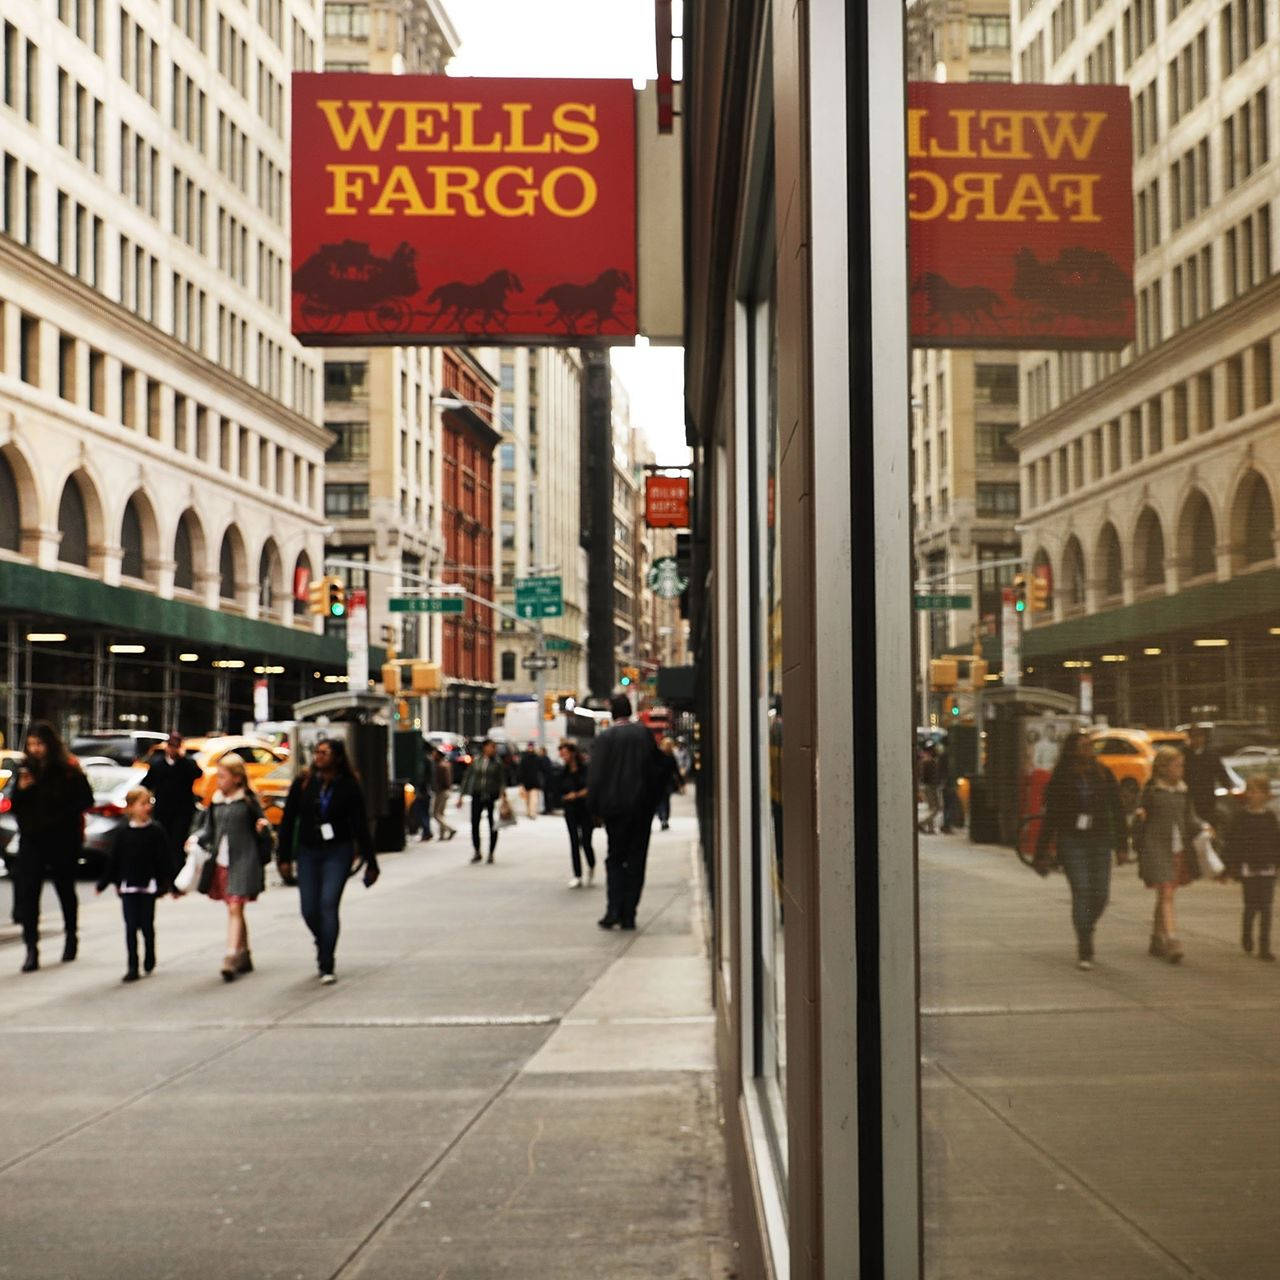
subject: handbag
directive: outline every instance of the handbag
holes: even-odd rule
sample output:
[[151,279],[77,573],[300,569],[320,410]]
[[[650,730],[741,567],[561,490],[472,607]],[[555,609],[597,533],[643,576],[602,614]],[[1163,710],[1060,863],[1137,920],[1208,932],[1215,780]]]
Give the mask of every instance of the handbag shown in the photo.
[[498,803],[498,815],[500,823],[507,825],[514,824],[516,820],[512,806],[504,792],[500,797]]
[[200,893],[207,895],[213,886],[217,868],[217,863],[214,857],[208,856],[201,869],[197,887]]

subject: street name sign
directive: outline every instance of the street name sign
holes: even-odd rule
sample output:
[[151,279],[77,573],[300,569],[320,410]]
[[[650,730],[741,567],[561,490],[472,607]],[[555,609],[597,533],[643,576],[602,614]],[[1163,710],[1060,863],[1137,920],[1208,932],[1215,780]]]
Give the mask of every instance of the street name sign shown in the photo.
[[543,646],[545,650],[555,652],[571,652],[574,648],[574,643],[570,640],[564,637],[556,636],[548,636],[544,638]]
[[521,665],[525,670],[536,671],[554,669],[558,668],[558,658],[551,656],[528,655],[521,659]]
[[918,610],[965,610],[972,607],[972,595],[937,593],[921,594],[917,593],[914,597],[914,607]]
[[460,596],[429,597],[389,597],[389,612],[396,613],[460,614],[464,611],[464,599]]
[[557,575],[516,579],[515,587],[515,610],[521,619],[541,619],[561,617],[564,613],[561,577]]

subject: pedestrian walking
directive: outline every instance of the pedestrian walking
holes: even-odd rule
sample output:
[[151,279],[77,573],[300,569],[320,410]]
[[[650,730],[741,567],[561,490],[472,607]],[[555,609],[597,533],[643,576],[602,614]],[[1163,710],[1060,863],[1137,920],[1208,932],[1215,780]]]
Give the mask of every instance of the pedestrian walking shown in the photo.
[[321,984],[335,983],[335,952],[340,929],[340,903],[348,878],[363,865],[365,888],[372,887],[381,874],[372,841],[363,787],[349,759],[342,739],[319,739],[314,748],[311,766],[294,780],[287,797],[281,826],[278,865],[282,878],[289,879],[296,870],[301,913],[314,939]]
[[918,828],[922,833],[935,834],[935,822],[941,809],[940,775],[935,749],[931,746],[926,746],[922,752],[919,763],[919,780],[926,808],[925,816],[918,824]]
[[586,861],[588,886],[594,882],[596,860],[592,844],[594,821],[588,802],[588,765],[574,743],[564,741],[558,749],[563,766],[560,795],[569,834],[572,874],[567,887],[580,888],[583,884],[582,859]]
[[212,900],[225,903],[227,914],[226,950],[220,972],[226,983],[253,970],[245,907],[257,899],[264,887],[263,867],[269,859],[273,842],[270,825],[248,781],[244,763],[237,755],[227,754],[216,769],[216,786],[211,801],[187,844],[199,846],[207,856],[198,888]]
[[195,758],[184,751],[182,735],[176,731],[171,731],[162,749],[153,754],[146,773],[140,782],[154,797],[153,817],[163,830],[167,839],[173,875],[184,862],[184,845],[191,829],[197,806],[197,797],[193,789],[204,773]]
[[668,831],[670,824],[670,802],[673,793],[684,794],[684,778],[675,751],[675,741],[669,737],[664,737],[660,744],[660,749],[665,758],[665,774],[661,780],[656,810],[656,815],[662,831]]
[[1149,954],[1176,964],[1184,958],[1184,950],[1177,937],[1174,895],[1177,889],[1195,880],[1200,875],[1193,847],[1194,838],[1207,826],[1196,816],[1184,778],[1183,752],[1173,747],[1163,747],[1156,753],[1151,780],[1145,789],[1135,816],[1140,875],[1146,885],[1156,891],[1156,898]]
[[493,864],[498,840],[498,828],[495,808],[503,794],[505,777],[503,767],[496,755],[496,744],[487,738],[482,744],[480,755],[473,760],[462,783],[458,804],[461,809],[465,797],[471,797],[471,827],[473,850],[472,864],[482,862],[480,835],[481,818],[487,815],[489,828],[488,863]]
[[1185,781],[1193,810],[1200,821],[1212,825],[1217,823],[1217,793],[1220,787],[1229,792],[1233,782],[1220,756],[1209,748],[1209,729],[1203,724],[1193,724],[1188,731],[1188,746],[1184,754]]
[[1112,774],[1096,760],[1089,738],[1084,733],[1073,733],[1064,741],[1058,762],[1045,789],[1045,808],[1036,849],[1035,869],[1047,874],[1050,843],[1056,844],[1057,858],[1069,883],[1072,900],[1072,920],[1076,935],[1078,968],[1086,970],[1093,968],[1095,928],[1109,901],[1112,852],[1122,865],[1128,858],[1128,831],[1118,787]]
[[434,762],[429,749],[415,788],[414,798],[409,811],[408,833],[412,834],[416,830],[420,842],[429,842],[433,837],[431,825],[432,801],[434,789]]
[[543,782],[543,774],[542,763],[538,755],[534,744],[530,743],[520,758],[517,768],[517,778],[523,803],[528,817],[533,820],[539,812]]
[[452,771],[448,760],[443,752],[437,748],[432,751],[433,791],[432,814],[440,827],[440,836],[442,840],[452,839],[456,834],[456,829],[447,822],[447,807],[452,787]]
[[537,748],[542,798],[542,811],[548,814],[554,813],[559,808],[559,798],[558,765],[551,760],[545,747]]
[[51,725],[37,721],[27,732],[25,757],[19,768],[16,788],[12,794],[12,807],[19,833],[18,855],[12,862],[16,915],[23,933],[26,954],[20,971],[29,973],[39,967],[38,949],[40,904],[45,879],[51,881],[59,898],[64,924],[63,962],[75,961],[78,951],[78,902],[75,878],[79,855],[83,842],[83,814],[93,805],[93,793],[85,775]]
[[142,973],[151,974],[156,967],[155,908],[157,898],[172,889],[173,857],[167,832],[153,817],[154,797],[145,786],[137,786],[126,792],[125,822],[114,834],[104,867],[96,887],[98,894],[114,884],[121,902],[126,940],[127,969],[122,979],[125,983],[137,982],[140,976],[138,946],[139,934],[143,943]]
[[588,801],[592,811],[605,825],[608,843],[606,862],[607,904],[605,915],[598,921],[599,927],[633,929],[644,882],[650,833],[659,792],[667,768],[664,758],[647,726],[633,719],[629,698],[618,694],[611,701],[612,725],[594,743],[588,773]]
[[1243,896],[1242,947],[1248,955],[1254,952],[1253,920],[1258,920],[1258,958],[1263,961],[1275,961],[1275,956],[1271,950],[1271,925],[1278,864],[1280,860],[1280,822],[1271,806],[1270,781],[1266,775],[1254,774],[1247,779],[1243,807],[1233,815],[1226,833],[1224,855],[1227,874],[1242,881]]

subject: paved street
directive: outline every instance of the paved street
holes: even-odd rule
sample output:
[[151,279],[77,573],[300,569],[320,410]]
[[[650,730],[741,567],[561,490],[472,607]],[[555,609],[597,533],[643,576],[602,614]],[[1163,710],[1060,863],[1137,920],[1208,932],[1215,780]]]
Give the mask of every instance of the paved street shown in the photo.
[[370,892],[353,882],[345,902],[336,987],[320,988],[293,889],[273,888],[249,912],[256,973],[227,986],[219,978],[224,912],[196,897],[158,907],[158,973],[131,988],[118,982],[125,966],[118,903],[105,897],[83,910],[81,960],[60,966],[61,935],[47,933],[42,971],[19,977],[17,943],[0,944],[5,1124],[0,1129],[0,1276],[33,1280],[238,1277],[578,1280],[719,1280],[733,1274],[701,916],[691,854],[695,833],[690,799],[679,800],[670,833],[655,833],[638,934],[599,931],[604,886],[570,892],[564,821],[550,816],[504,831],[495,867],[469,865],[466,836],[384,857],[384,880]]
[[1117,872],[1111,906],[1099,927],[1097,969],[1077,972],[1064,878],[1041,881],[1006,850],[970,846],[963,837],[922,837],[923,1067],[927,1275],[942,1280],[1158,1280],[1194,1276],[1207,1280],[1274,1280],[1280,1249],[1276,1188],[1280,1173],[1280,967],[1245,957],[1239,942],[1240,887],[1198,883],[1180,893],[1180,930],[1188,955],[1179,969],[1146,955],[1152,901],[1131,867]]

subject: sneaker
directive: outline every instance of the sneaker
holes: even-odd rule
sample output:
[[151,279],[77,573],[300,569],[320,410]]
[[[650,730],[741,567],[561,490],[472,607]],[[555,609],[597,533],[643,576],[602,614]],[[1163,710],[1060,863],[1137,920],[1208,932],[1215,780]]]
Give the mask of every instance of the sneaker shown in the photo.
[[321,985],[332,985],[336,983],[336,976],[331,972],[322,973],[319,980]]
[[482,856],[477,849],[470,861],[470,863],[474,864],[482,862]]
[[567,887],[571,889],[575,889],[583,887],[583,881],[580,876],[571,878],[567,883]]
[[134,969],[129,969],[121,980],[124,983],[133,983],[140,980],[140,974],[138,970]]
[[1077,961],[1077,968],[1083,971],[1091,971],[1094,966],[1092,959],[1082,958]]

